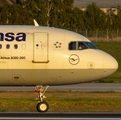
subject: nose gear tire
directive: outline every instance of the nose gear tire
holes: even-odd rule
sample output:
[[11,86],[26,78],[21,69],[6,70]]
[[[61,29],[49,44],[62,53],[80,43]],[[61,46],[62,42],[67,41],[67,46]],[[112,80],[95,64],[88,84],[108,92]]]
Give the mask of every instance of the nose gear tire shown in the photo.
[[41,102],[37,104],[37,111],[40,112],[47,112],[49,108],[49,105],[45,102]]

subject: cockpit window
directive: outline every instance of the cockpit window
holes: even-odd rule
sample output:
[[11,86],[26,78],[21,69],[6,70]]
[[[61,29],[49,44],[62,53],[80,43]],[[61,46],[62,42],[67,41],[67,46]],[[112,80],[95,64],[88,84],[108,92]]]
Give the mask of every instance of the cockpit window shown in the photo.
[[78,50],[87,49],[89,48],[85,45],[85,43],[84,42],[78,42]]
[[90,42],[83,42],[77,41],[75,42],[70,42],[69,45],[69,50],[78,50],[91,49],[98,49]]
[[98,49],[90,42],[85,42],[87,46],[91,49]]
[[71,42],[69,45],[69,50],[76,50],[76,42]]

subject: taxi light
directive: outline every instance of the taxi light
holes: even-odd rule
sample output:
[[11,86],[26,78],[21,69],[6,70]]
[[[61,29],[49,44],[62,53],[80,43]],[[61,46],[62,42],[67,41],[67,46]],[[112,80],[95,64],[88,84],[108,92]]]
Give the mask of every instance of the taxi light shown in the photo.
[[35,92],[40,92],[40,90],[35,90]]

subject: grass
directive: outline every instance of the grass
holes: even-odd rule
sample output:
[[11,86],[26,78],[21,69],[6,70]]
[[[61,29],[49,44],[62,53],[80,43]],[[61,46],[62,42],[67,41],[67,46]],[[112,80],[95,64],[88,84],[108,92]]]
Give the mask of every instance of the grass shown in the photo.
[[[60,91],[50,92],[50,91],[45,94],[49,97],[45,99],[44,99],[49,105],[49,112],[121,112],[121,93],[119,92],[80,92],[58,92]],[[0,98],[0,112],[33,112],[37,111],[36,108],[37,102],[34,97],[38,96],[32,92],[0,92],[0,96],[3,96],[1,97]],[[25,95],[27,95],[26,98],[25,97],[24,99]],[[10,96],[6,96],[9,95],[10,93]],[[19,97],[18,95],[19,93]]]
[[[49,105],[50,107],[49,111],[52,112],[103,112],[101,111],[106,112],[121,112],[121,108],[120,110],[121,104],[121,98],[119,99],[111,98],[113,99],[107,98],[53,98],[50,98],[46,99],[46,101]],[[30,99],[23,98],[25,99],[9,98],[1,98],[0,101],[0,112],[35,112],[36,110],[36,106],[37,102],[33,99],[34,100]]]
[[117,99],[113,98],[112,99],[106,98],[79,98],[75,99],[77,98],[73,99],[70,98],[66,99],[58,99],[50,101],[47,102],[50,103],[50,111],[63,112],[103,112],[101,111],[106,112],[121,112],[120,108],[121,106],[121,99]]
[[104,83],[121,83],[121,42],[107,42],[109,43],[105,42],[97,42],[99,43],[94,43],[94,44],[97,48],[102,50],[108,53],[114,57],[118,62],[119,66],[118,70],[115,72],[117,73],[115,73],[111,76],[105,79],[99,80],[101,81],[97,81],[95,82]]
[[36,107],[35,109],[36,105],[36,103],[35,99],[28,98],[30,99],[24,98],[0,98],[0,112],[16,112],[19,111],[17,112],[23,111],[23,112],[27,111],[25,112],[30,111],[36,111]]

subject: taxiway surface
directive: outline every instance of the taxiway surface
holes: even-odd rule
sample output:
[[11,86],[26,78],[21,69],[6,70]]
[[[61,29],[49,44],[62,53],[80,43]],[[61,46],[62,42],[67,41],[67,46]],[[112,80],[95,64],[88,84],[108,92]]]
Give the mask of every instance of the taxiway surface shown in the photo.
[[[83,83],[81,84],[67,85],[51,86],[48,88],[48,91],[67,91],[71,90],[72,91],[112,91],[121,92],[121,83]],[[35,90],[35,86],[27,86],[23,87],[19,86],[0,86],[0,91],[33,91]]]
[[113,120],[112,119],[116,120],[120,120],[121,118],[121,113],[81,113],[83,112],[79,113],[66,113],[50,112],[45,113],[31,112],[20,113],[14,112],[6,112],[8,113],[1,112],[0,115],[0,119],[55,119],[53,120],[58,119],[56,120],[62,119],[66,119],[64,120],[71,119],[69,120],[76,119],[74,120],[79,119],[88,119],[86,120],[91,119],[95,120],[98,119],[98,120],[101,119],[99,120],[104,119],[102,120],[107,119]]

